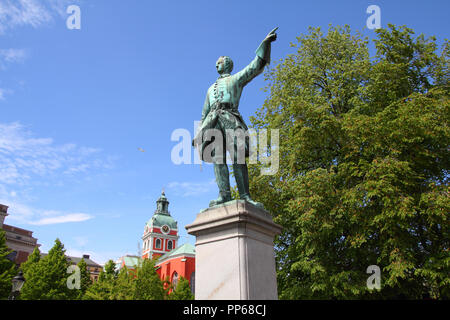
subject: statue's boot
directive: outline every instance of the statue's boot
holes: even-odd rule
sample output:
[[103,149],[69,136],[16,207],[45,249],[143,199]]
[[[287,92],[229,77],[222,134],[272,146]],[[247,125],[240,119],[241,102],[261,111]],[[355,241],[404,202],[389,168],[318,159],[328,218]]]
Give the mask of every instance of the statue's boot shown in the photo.
[[248,173],[248,169],[246,164],[233,164],[233,170],[235,177],[240,197],[240,199],[245,200],[250,203],[261,208],[264,208],[263,204],[255,201],[251,199],[249,190]]
[[229,174],[227,163],[221,164],[214,163],[214,170],[217,184],[219,188],[219,196],[217,199],[210,201],[210,207],[224,203],[232,200],[231,195],[230,189]]
[[213,200],[210,201],[209,206],[210,207],[225,203],[232,200],[231,196],[231,192],[229,191],[227,192],[219,192],[219,196],[217,199]]

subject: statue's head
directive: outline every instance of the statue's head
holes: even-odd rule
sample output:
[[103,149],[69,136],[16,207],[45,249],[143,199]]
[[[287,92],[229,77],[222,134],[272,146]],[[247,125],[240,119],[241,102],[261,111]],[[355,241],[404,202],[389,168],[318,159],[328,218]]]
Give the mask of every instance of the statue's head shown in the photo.
[[216,63],[216,68],[219,74],[227,73],[231,73],[233,69],[233,62],[230,57],[226,56],[220,56]]

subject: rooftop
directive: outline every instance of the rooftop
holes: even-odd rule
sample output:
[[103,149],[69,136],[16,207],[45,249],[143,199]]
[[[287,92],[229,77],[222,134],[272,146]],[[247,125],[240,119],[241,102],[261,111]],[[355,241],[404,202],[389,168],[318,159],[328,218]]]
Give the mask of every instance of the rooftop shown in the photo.
[[120,268],[122,263],[123,262],[128,269],[138,266],[139,263],[141,258],[137,256],[131,255],[127,255],[118,259],[118,260],[116,263],[116,265],[120,264],[121,265],[117,267]]
[[7,231],[19,234],[26,236],[32,237],[32,235],[33,231],[28,230],[13,226],[5,224],[3,224],[3,228],[6,232]]
[[157,261],[157,263],[159,263],[168,259],[169,258],[180,255],[181,256],[186,255],[195,256],[195,247],[188,243],[186,243],[182,245],[167,253],[160,257]]
[[[103,268],[103,266],[90,259],[90,256],[88,255],[83,255],[83,257],[78,257],[68,256],[66,255],[67,260],[74,264],[78,264],[81,260],[81,259],[85,259],[84,260],[88,266]],[[49,254],[47,253],[41,253],[41,258],[43,258]]]

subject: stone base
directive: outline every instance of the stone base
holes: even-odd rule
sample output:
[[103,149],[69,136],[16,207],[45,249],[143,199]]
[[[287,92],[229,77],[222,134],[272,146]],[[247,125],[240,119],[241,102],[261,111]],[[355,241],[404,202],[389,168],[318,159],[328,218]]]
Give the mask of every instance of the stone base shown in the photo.
[[220,206],[213,207],[199,213],[194,222],[186,227],[188,233],[196,236],[195,300],[202,300],[211,299],[236,300],[278,299],[273,242],[273,237],[281,232],[281,226],[274,223],[268,212],[243,200],[235,200]]

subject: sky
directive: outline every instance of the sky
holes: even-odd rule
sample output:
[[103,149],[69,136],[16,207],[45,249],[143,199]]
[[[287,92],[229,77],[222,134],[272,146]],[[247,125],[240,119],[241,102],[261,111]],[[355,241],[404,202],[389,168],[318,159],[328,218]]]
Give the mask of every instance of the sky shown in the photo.
[[[180,142],[170,139],[175,129],[185,129],[194,134],[194,121],[199,121],[206,91],[217,78],[215,63],[219,56],[228,55],[234,60],[234,73],[246,66],[255,57],[255,50],[270,30],[278,26],[278,40],[272,43],[272,65],[295,51],[289,46],[301,34],[306,34],[309,26],[326,28],[330,25],[348,25],[371,39],[375,39],[375,31],[366,27],[368,5],[378,5],[381,11],[381,28],[390,23],[407,26],[427,36],[436,35],[438,45],[448,38],[450,1],[323,1],[278,1],[234,0],[222,1],[84,0],[0,0],[0,203],[10,207],[5,223],[33,231],[42,252],[48,252],[57,237],[62,241],[69,255],[78,256],[89,253],[94,261],[101,263],[129,254],[137,254],[145,224],[155,211],[157,200],[163,188],[170,203],[169,210],[178,223],[181,244],[188,242],[194,244],[195,238],[187,234],[184,226],[194,221],[197,213],[218,196],[212,165],[176,164],[171,157],[172,150]],[[259,76],[244,89],[239,110],[247,123],[266,98],[264,76]],[[80,29],[69,29],[66,22],[72,13],[66,11],[71,4],[80,7]]]

